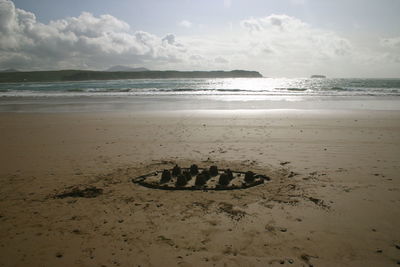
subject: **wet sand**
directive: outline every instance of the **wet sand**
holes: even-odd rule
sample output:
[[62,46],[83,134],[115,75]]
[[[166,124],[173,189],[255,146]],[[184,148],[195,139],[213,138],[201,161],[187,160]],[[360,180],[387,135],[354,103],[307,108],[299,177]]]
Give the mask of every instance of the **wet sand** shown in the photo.
[[[258,112],[231,111],[145,112],[53,113],[0,113],[0,266],[275,266],[396,266],[400,260],[400,113],[396,111],[286,111],[277,110]],[[266,174],[273,179],[269,182],[246,190],[228,191],[167,191],[145,188],[131,182],[132,178],[177,164],[188,167],[192,162],[204,167],[216,164],[220,167]],[[76,186],[102,188],[102,194],[92,198],[78,197],[54,198]]]

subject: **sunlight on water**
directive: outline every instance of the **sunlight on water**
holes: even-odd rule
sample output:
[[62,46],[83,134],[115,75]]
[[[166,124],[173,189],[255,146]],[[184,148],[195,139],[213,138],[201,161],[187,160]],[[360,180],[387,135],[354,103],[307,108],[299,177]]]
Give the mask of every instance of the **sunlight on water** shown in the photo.
[[304,83],[301,79],[295,79],[297,80],[281,78],[279,79],[273,78],[253,79],[247,78],[242,78],[238,79],[220,79],[210,80],[208,89],[215,89],[235,91],[262,92],[269,92],[278,91],[284,89],[298,89],[299,91],[307,89]]

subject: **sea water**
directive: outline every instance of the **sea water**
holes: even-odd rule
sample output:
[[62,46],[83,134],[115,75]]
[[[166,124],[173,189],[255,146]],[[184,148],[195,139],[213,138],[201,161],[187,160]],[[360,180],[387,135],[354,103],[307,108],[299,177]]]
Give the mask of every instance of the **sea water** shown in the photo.
[[287,109],[298,108],[327,109],[365,109],[400,110],[400,79],[351,79],[295,78],[226,78],[222,79],[140,79],[97,81],[26,83],[8,83],[0,84],[0,111],[25,111],[42,109],[58,111],[84,111],[116,109],[151,110],[217,109]]

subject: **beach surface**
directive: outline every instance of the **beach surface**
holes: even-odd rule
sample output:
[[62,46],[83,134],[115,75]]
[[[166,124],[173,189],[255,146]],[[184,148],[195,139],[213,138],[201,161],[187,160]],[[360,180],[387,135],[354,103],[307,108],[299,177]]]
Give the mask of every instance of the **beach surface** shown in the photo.
[[[203,110],[156,112],[128,112],[24,113],[6,112],[0,113],[0,266],[282,266],[395,266],[400,264],[400,111],[344,110],[277,110]],[[146,188],[131,182],[133,178],[158,170],[172,167],[176,164],[187,167],[194,163],[206,168],[211,165],[241,171],[249,170],[270,176],[271,181],[249,189],[226,191],[167,191]],[[57,198],[57,195],[70,191],[75,187],[101,189],[98,195]]]

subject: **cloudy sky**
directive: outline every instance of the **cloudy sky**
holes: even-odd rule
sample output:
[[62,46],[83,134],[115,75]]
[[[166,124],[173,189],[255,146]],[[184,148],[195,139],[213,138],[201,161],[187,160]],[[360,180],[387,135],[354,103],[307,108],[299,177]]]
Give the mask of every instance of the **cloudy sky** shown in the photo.
[[102,70],[114,65],[122,65],[164,70],[172,69],[183,70],[222,70],[241,69],[256,70],[269,77],[306,77],[312,74],[325,74],[331,77],[400,77],[400,0],[392,0],[201,0],[120,0],[116,1],[102,0],[0,0],[0,69],[15,68],[21,70],[64,69],[89,69]]

